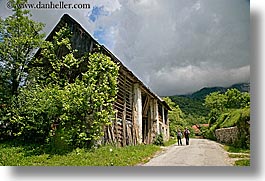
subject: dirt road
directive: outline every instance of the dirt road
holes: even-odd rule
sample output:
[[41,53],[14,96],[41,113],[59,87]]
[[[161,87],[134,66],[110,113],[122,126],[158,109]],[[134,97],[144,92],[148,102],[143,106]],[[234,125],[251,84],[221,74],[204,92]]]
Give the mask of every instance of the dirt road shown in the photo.
[[182,141],[184,144],[183,146],[179,146],[176,144],[166,148],[158,155],[153,158],[147,163],[142,166],[232,166],[232,164],[227,154],[223,149],[220,144],[216,143],[216,142],[204,139],[190,139],[190,145],[185,146],[185,140],[183,139]]

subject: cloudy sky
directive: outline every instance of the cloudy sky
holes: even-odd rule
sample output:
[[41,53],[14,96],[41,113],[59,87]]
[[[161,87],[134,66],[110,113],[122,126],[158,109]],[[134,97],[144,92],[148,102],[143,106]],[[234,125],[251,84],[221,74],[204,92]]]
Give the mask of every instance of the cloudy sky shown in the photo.
[[[88,9],[49,10],[39,9],[32,10],[33,19],[47,24],[44,30],[47,35],[56,24],[64,13],[68,13],[75,19],[96,39],[107,47],[140,79],[157,94],[162,96],[191,93],[204,87],[221,86],[229,86],[235,83],[250,82],[250,58],[249,43],[250,39],[249,34],[250,29],[249,24],[250,19],[249,0],[132,0],[64,0],[65,3],[87,3],[92,6]],[[7,0],[0,0],[0,17],[6,17],[11,11],[6,7]],[[29,3],[47,3],[51,1],[58,4],[59,0],[38,0],[40,1],[29,0]]]

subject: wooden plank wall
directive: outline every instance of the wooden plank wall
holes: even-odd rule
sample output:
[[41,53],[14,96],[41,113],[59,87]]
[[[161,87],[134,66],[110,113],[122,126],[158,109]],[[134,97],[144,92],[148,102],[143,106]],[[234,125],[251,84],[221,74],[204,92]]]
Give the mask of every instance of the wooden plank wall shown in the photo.
[[114,108],[116,111],[116,116],[115,120],[112,121],[112,125],[107,126],[105,130],[105,134],[104,138],[106,143],[113,143],[119,146],[132,145],[136,145],[137,143],[137,138],[136,129],[133,118],[133,80],[129,79],[125,72],[119,71],[118,82],[118,89],[117,98],[114,104]]
[[152,123],[153,123],[151,118],[152,118],[151,112],[152,113],[153,111],[151,110],[152,106],[151,105],[153,101],[152,100],[150,96],[146,93],[145,93],[142,100],[143,100],[143,106],[142,119],[143,117],[142,123],[143,121],[142,134],[143,140],[142,140],[144,144],[150,144],[152,140],[151,137],[151,133]]

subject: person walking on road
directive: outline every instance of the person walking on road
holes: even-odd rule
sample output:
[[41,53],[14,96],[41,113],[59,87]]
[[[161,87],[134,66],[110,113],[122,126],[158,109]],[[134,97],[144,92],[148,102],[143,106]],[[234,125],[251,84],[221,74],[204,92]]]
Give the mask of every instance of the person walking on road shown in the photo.
[[178,130],[177,133],[178,146],[181,145],[182,147],[182,139],[181,141],[182,137],[182,134],[180,130]]
[[189,138],[190,132],[187,127],[186,127],[184,131],[184,136],[186,140],[186,145],[189,145]]

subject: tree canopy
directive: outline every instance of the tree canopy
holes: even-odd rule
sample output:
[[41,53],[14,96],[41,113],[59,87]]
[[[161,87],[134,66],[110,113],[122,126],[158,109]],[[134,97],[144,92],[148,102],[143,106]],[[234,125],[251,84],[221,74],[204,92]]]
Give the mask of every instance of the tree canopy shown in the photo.
[[28,65],[32,58],[34,54],[34,50],[40,47],[43,42],[44,35],[41,31],[44,25],[41,23],[36,22],[30,19],[31,15],[28,10],[21,9],[18,5],[21,4],[26,3],[26,0],[10,0],[12,7],[13,14],[8,17],[4,19],[0,18],[0,33],[1,37],[0,46],[0,74],[1,78],[0,85],[2,94],[0,96],[0,104],[6,103],[13,96],[17,96],[19,87],[24,84],[27,75],[27,71]]
[[212,93],[205,97],[205,106],[210,109],[209,117],[210,119],[209,123],[210,125],[214,123],[222,113],[227,112],[228,109],[240,109],[251,106],[250,105],[250,94],[246,92],[241,92],[238,90],[234,88],[235,89],[228,89],[225,93],[215,92]]

